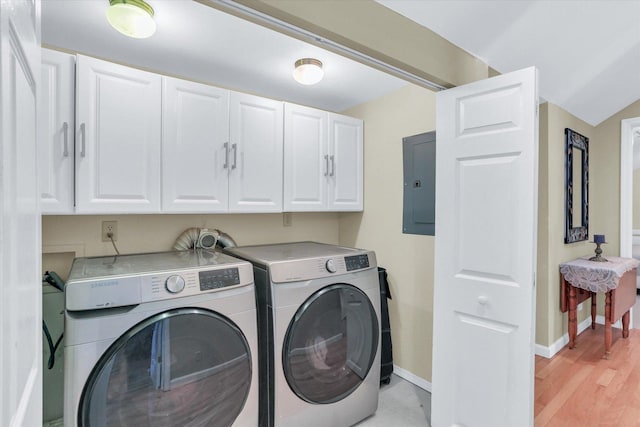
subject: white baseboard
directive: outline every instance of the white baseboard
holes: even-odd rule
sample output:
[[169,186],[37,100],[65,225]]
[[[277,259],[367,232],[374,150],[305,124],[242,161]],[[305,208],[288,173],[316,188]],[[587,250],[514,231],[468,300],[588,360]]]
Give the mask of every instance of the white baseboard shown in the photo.
[[[547,358],[551,358],[561,350],[569,341],[568,332],[567,332],[550,346],[546,347],[538,344],[535,345],[535,354]],[[589,328],[591,325],[591,318],[590,316],[578,324],[578,334]],[[603,315],[596,315],[596,323],[603,325],[606,323]],[[619,320],[611,326],[622,329],[621,320]]]
[[432,384],[428,381],[402,368],[401,368],[394,364],[393,366],[394,368],[393,373],[402,378],[423,389],[431,393],[432,391]]

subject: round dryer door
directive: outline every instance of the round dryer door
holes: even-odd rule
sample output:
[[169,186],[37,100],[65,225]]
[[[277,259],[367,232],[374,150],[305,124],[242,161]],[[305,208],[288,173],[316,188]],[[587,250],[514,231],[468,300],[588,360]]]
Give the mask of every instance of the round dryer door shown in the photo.
[[312,403],[324,404],[336,402],[351,394],[365,379],[375,358],[378,345],[379,327],[374,308],[366,295],[356,287],[346,284],[335,284],[324,288],[312,295],[299,309],[288,327],[283,347],[283,363],[284,373],[290,387],[300,398]]
[[84,427],[131,426],[231,426],[242,409],[249,393],[251,381],[251,356],[248,344],[241,330],[228,319],[207,310],[186,308],[167,311],[145,320],[120,337],[102,356],[92,371],[81,396],[77,424]]

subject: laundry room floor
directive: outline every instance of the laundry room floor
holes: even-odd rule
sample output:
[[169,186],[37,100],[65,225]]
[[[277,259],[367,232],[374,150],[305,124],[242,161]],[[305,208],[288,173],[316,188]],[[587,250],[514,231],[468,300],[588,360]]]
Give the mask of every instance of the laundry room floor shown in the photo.
[[[379,404],[377,412],[372,416],[355,425],[355,427],[430,427],[431,409],[431,393],[428,392],[393,374],[390,383],[381,387],[379,395]],[[43,423],[43,427],[62,427],[62,419],[47,423]]]
[[429,427],[431,415],[431,395],[432,394],[395,375],[392,375],[390,384],[381,386],[379,397],[379,404],[377,412],[372,416],[357,424],[355,427]]

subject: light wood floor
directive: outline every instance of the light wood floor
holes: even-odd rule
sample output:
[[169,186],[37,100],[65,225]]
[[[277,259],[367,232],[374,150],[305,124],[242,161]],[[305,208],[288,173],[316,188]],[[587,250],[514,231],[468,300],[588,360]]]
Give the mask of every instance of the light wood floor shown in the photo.
[[582,427],[609,427],[640,426],[640,330],[632,329],[628,339],[622,339],[621,329],[613,329],[613,341],[611,358],[607,360],[603,359],[604,349],[604,326],[598,324],[595,330],[587,329],[577,337],[576,348],[569,350],[567,346],[551,359],[536,356],[535,395],[535,426]]

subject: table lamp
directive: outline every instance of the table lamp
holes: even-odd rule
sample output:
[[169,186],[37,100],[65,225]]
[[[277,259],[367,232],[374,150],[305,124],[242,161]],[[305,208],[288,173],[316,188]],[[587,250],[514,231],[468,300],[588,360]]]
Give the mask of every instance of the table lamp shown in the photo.
[[594,235],[594,239],[593,241],[596,245],[595,254],[597,255],[588,259],[591,261],[600,262],[607,262],[609,261],[605,258],[601,256],[602,252],[603,252],[600,246],[601,244],[605,244],[606,243],[605,239],[605,235]]

